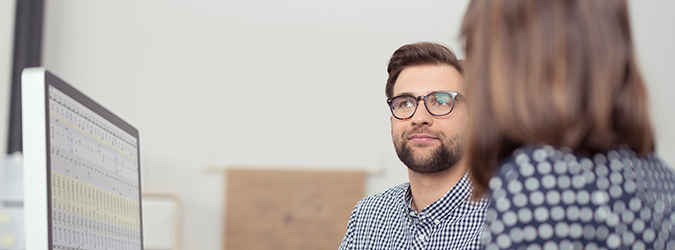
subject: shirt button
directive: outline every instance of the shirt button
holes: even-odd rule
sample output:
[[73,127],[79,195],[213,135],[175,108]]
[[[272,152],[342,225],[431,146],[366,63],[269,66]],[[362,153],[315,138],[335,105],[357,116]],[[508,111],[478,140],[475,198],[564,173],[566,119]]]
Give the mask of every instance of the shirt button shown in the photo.
[[410,215],[414,217],[416,216],[416,213],[413,211],[412,212],[411,210]]
[[437,219],[433,221],[435,222],[434,223],[437,225],[441,223],[441,220]]
[[419,240],[423,241],[425,238],[426,237],[422,234],[421,234],[418,236]]

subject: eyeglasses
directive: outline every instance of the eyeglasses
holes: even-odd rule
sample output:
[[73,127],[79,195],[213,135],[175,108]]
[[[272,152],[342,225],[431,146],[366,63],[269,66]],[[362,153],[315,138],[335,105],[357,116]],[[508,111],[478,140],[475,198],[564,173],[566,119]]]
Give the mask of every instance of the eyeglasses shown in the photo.
[[451,113],[454,107],[456,97],[466,98],[457,92],[453,91],[436,91],[424,96],[401,95],[387,99],[387,102],[394,117],[400,120],[407,120],[414,116],[418,106],[420,99],[424,100],[425,107],[429,113],[435,116],[443,116]]

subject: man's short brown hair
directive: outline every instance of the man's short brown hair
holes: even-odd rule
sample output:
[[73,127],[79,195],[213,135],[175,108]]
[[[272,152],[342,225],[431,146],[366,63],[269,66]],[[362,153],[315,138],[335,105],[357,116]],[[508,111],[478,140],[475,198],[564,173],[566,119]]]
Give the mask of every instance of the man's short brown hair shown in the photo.
[[393,95],[393,89],[396,81],[400,73],[406,68],[410,66],[431,65],[448,65],[453,67],[461,74],[463,74],[463,60],[458,60],[454,52],[448,47],[441,44],[429,42],[420,42],[402,46],[393,53],[388,65],[388,69],[389,76],[386,85],[385,91],[387,98],[391,98]]

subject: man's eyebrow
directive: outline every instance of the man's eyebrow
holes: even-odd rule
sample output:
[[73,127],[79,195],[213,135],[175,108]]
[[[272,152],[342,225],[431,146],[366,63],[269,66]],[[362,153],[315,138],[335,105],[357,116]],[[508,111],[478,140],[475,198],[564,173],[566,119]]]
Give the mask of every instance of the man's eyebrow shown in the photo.
[[416,96],[410,92],[404,92],[397,95],[394,95],[394,97],[399,96],[405,96],[403,95],[408,96]]
[[[399,96],[412,96],[416,97],[418,96],[410,92],[404,92],[397,95],[394,95],[394,97]],[[424,96],[428,95],[432,93],[437,92],[450,91],[448,90],[433,90],[435,91],[430,91],[423,95]]]

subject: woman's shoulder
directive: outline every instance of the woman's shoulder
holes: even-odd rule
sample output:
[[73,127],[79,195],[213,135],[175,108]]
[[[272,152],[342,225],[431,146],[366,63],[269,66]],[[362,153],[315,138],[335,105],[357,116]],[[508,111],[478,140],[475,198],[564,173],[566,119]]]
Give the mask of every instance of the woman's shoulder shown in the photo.
[[617,147],[607,152],[590,155],[545,145],[527,145],[516,150],[500,164],[499,169],[489,183],[492,201],[487,214],[488,225],[485,243],[501,249],[533,244],[541,247],[554,244],[561,249],[564,243],[570,246],[595,244],[599,247],[617,248],[622,245],[627,246],[637,245],[652,248],[671,242],[675,248],[675,176],[670,168],[654,154],[642,158],[626,147]]

